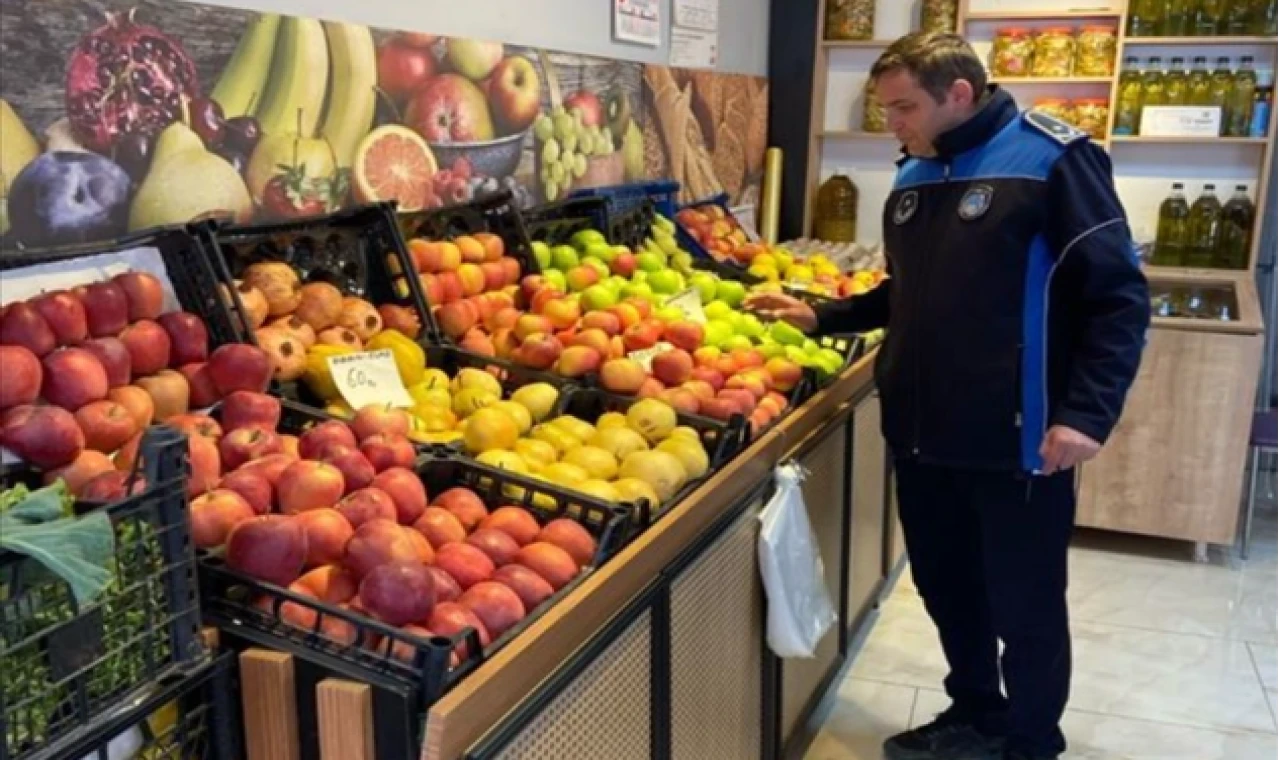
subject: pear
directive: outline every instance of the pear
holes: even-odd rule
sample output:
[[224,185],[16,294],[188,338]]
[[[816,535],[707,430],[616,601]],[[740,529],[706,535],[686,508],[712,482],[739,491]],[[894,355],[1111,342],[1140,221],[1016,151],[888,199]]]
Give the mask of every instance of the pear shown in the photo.
[[326,139],[300,137],[290,133],[278,133],[263,137],[255,147],[245,171],[247,186],[255,203],[261,204],[266,187],[272,179],[289,167],[301,168],[305,178],[332,178],[336,173],[335,155]]
[[242,223],[250,220],[253,213],[253,204],[243,179],[229,162],[206,149],[199,136],[184,123],[176,122],[165,129],[157,139],[149,172],[136,193],[130,211],[129,228],[135,230],[170,224],[183,224],[205,216],[228,217]]

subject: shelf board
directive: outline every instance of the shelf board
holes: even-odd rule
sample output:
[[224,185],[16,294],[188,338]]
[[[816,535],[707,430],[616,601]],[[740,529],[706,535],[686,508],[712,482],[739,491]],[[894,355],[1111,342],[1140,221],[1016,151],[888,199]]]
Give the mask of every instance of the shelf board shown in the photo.
[[1063,84],[1105,84],[1110,85],[1113,81],[1113,77],[990,77],[989,82],[1002,85]]
[[1183,145],[1252,145],[1265,146],[1269,138],[1261,137],[1210,137],[1140,136],[1110,136],[1110,142],[1114,144]]
[[885,140],[896,141],[895,136],[890,132],[877,133],[854,130],[830,130],[821,132],[819,136],[825,139],[858,140]]
[[892,44],[895,40],[822,40],[821,45],[826,48],[835,48],[872,49],[885,48]]
[[1195,45],[1200,46],[1225,45],[1275,45],[1279,39],[1275,36],[1197,36],[1193,37],[1126,37],[1122,43],[1127,46]]
[[1112,8],[1097,8],[1093,9],[1066,9],[1058,11],[1015,10],[1001,11],[979,11],[971,12],[965,15],[965,21],[1046,20],[1053,20],[1086,18],[1119,18],[1123,15],[1123,11]]

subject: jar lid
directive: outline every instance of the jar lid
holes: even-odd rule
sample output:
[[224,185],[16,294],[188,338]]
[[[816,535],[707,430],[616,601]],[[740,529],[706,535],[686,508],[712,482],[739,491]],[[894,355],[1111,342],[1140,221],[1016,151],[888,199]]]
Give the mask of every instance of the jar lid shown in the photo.
[[1080,98],[1075,101],[1077,105],[1102,106],[1109,106],[1110,102],[1109,98],[1095,97],[1090,98]]
[[1080,30],[1083,32],[1107,34],[1111,34],[1113,35],[1117,33],[1117,29],[1115,26],[1103,25],[1086,25]]
[[1067,105],[1069,101],[1065,98],[1051,97],[1045,97],[1041,98],[1038,98],[1033,101],[1036,107],[1043,106],[1048,106],[1052,105],[1063,106]]
[[1071,27],[1059,26],[1047,27],[1041,29],[1040,32],[1043,35],[1070,35],[1073,31]]
[[1022,27],[1004,27],[996,30],[996,35],[1003,37],[1015,37],[1026,36],[1030,34],[1030,29]]

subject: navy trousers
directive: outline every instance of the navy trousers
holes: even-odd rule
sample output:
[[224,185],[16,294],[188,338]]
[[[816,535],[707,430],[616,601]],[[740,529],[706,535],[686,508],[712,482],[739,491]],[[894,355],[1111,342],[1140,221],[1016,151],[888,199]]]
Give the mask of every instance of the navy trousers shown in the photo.
[[1066,750],[1059,724],[1068,700],[1071,666],[1071,649],[1066,597],[1068,548],[1075,514],[1074,471],[1039,477],[934,467],[910,460],[896,461],[900,517],[914,581],[937,628],[950,669],[945,685],[956,712],[989,733],[1007,736],[1010,748],[1050,758]]

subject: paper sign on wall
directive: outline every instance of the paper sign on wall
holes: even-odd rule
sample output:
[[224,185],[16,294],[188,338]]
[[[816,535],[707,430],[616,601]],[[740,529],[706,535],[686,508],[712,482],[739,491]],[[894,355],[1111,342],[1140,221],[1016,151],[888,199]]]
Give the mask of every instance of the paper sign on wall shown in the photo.
[[670,297],[665,305],[677,308],[683,312],[687,320],[704,325],[707,320],[703,309],[700,291],[695,287],[690,287]]
[[664,341],[660,341],[650,348],[629,352],[628,357],[641,365],[646,372],[652,372],[652,360],[657,356],[673,349],[673,345]]
[[672,27],[670,44],[669,65],[673,67],[690,68],[715,68],[717,61],[717,33],[681,27]]
[[614,36],[616,40],[656,47],[661,43],[661,29],[660,0],[613,0],[613,16]]
[[673,0],[673,24],[684,27],[714,32],[718,30],[718,10],[719,0]]
[[383,349],[377,351],[356,353],[329,357],[327,361],[336,386],[343,398],[352,408],[357,410],[369,404],[388,404],[395,407],[409,407],[415,405],[402,381],[390,350]]

